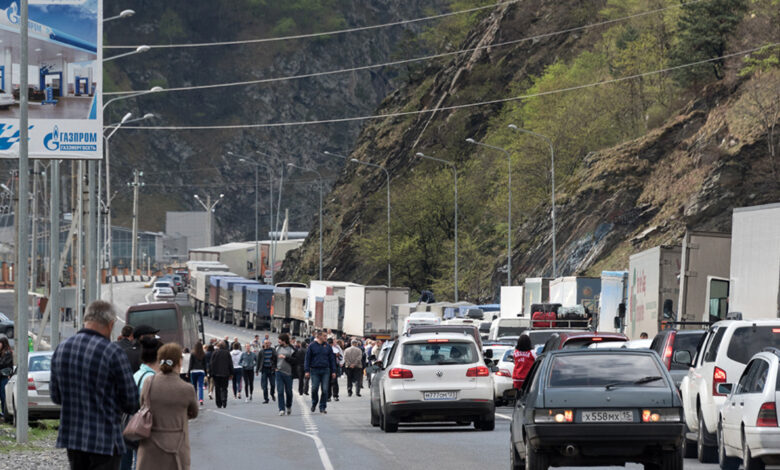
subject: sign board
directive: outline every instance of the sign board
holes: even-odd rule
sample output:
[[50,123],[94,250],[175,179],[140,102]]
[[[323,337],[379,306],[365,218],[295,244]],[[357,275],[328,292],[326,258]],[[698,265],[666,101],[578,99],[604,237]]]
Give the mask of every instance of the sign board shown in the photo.
[[[29,158],[48,159],[102,159],[102,0],[30,0],[28,30],[29,38],[28,61],[29,87],[27,91],[29,107]],[[19,147],[20,83],[21,50],[20,45],[20,13],[18,0],[0,0],[0,38],[3,48],[0,52],[0,158],[18,158]]]
[[264,276],[265,278],[269,278],[272,277],[273,272],[269,269],[266,269],[264,272]]
[[273,278],[271,277],[265,277],[264,279],[264,283],[267,284],[272,284],[273,282]]

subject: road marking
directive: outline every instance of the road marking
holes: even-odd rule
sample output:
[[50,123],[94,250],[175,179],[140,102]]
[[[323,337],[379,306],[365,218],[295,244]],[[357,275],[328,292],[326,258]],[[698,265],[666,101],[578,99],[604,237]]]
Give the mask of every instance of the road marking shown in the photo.
[[[322,441],[316,433],[306,433],[293,429],[269,423],[240,417],[232,415],[219,411],[214,410],[213,412],[222,415],[242,421],[253,423],[297,434],[310,438],[314,441],[323,466],[324,470],[334,470],[334,469],[326,449]],[[304,413],[307,411],[305,407],[303,407]]]
[[512,421],[512,418],[509,416],[503,414],[497,413],[495,413],[496,418],[497,417],[511,421]]

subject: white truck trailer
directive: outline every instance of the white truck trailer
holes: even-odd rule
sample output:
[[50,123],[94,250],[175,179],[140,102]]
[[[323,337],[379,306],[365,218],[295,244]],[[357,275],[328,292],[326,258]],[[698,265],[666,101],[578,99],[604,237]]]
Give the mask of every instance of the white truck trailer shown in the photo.
[[620,306],[622,304],[624,314],[627,307],[628,271],[602,271],[601,276],[601,292],[599,298],[598,317],[599,321],[598,328],[599,331],[617,332],[622,332],[622,320],[617,325],[614,319],[619,318]]
[[557,303],[564,307],[572,307],[576,305],[582,305],[595,314],[598,305],[597,300],[600,293],[601,285],[601,278],[576,276],[568,276],[554,279],[550,282],[549,293],[549,302],[554,304]]
[[500,290],[500,311],[499,318],[514,318],[524,316],[523,300],[524,301],[524,286],[502,286]]
[[661,321],[672,321],[676,320],[677,303],[679,296],[679,277],[681,265],[681,246],[657,246],[630,256],[629,261],[629,302],[625,333],[632,339],[638,339],[643,332],[648,334],[651,339],[661,328]]
[[409,303],[409,288],[378,286],[356,286],[346,286],[345,303],[345,312],[343,328],[347,334],[361,337],[372,336],[378,339],[388,339],[396,334],[397,330],[391,311],[393,305]]
[[732,220],[732,232],[730,262],[730,311],[741,312],[744,319],[776,318],[780,317],[780,203],[734,209]]
[[533,312],[531,312],[531,306],[534,304],[548,303],[550,298],[549,295],[550,283],[552,279],[548,278],[526,278],[524,284],[523,317],[530,318]]
[[679,283],[679,293],[677,315],[678,320],[686,322],[706,322],[711,320],[710,314],[719,319],[725,319],[726,309],[719,306],[714,311],[710,313],[710,302],[708,298],[708,291],[714,279],[719,280],[728,278],[730,269],[731,236],[725,233],[694,231],[687,231],[683,239]]

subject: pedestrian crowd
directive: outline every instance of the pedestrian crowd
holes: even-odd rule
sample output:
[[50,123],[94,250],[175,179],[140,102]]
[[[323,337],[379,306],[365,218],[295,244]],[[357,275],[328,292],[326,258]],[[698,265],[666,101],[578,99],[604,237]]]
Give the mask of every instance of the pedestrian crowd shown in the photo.
[[[291,415],[294,394],[293,380],[298,380],[297,392],[300,396],[311,395],[311,412],[327,413],[328,402],[339,401],[339,377],[346,375],[348,396],[361,396],[364,373],[370,387],[372,375],[379,369],[376,360],[382,348],[382,341],[337,336],[329,330],[315,330],[310,337],[298,340],[285,333],[280,333],[275,347],[267,333],[262,340],[259,335],[242,347],[238,338],[210,341],[205,345],[199,342],[190,350],[175,343],[163,343],[157,334],[160,330],[148,325],[124,326],[117,341],[111,343],[111,336],[117,316],[113,305],[104,301],[94,301],[87,307],[84,317],[84,327],[57,347],[52,358],[50,391],[52,400],[61,406],[60,424],[56,446],[66,449],[71,469],[190,469],[189,420],[197,417],[206,395],[220,408],[227,408],[230,386],[234,400],[253,401],[255,379],[259,377],[264,403],[277,402],[279,416]],[[0,411],[6,413],[4,386],[13,364],[13,353],[6,339],[0,338]]]

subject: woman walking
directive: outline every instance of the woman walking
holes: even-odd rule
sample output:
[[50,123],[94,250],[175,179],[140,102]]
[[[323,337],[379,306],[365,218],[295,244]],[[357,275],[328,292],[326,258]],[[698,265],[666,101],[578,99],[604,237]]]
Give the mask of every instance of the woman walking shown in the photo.
[[5,388],[13,371],[14,362],[13,355],[13,351],[6,336],[0,336],[0,402],[2,415],[5,419],[7,415],[7,409]]
[[167,343],[158,350],[158,361],[161,372],[145,381],[141,398],[141,406],[148,406],[152,415],[152,431],[150,437],[140,442],[136,469],[141,470],[173,469],[180,470],[190,469],[190,452],[188,420],[198,416],[198,403],[191,386],[182,382],[180,378],[182,358],[182,348],[176,343]]
[[530,337],[527,335],[520,335],[517,342],[516,347],[513,353],[514,364],[513,379],[513,387],[518,390],[522,388],[524,381],[535,361],[536,357]]
[[241,365],[240,364],[240,360],[242,355],[241,346],[237,340],[232,344],[230,353],[233,365],[233,372],[232,379],[234,398],[241,399],[241,386],[243,374]]
[[202,407],[203,404],[203,399],[204,379],[206,371],[206,355],[201,342],[199,340],[196,344],[189,360],[189,375],[193,386],[198,396],[199,402]]
[[247,343],[245,352],[240,356],[239,364],[243,373],[243,377],[245,392],[245,401],[248,402],[252,400],[254,384],[254,370],[257,364],[257,357],[252,350],[252,345]]
[[205,360],[206,374],[208,385],[208,396],[210,400],[213,399],[214,387],[214,381],[212,376],[211,367],[211,358],[214,353],[215,347],[213,343],[210,343],[206,348],[205,356]]
[[188,348],[184,348],[184,351],[182,357],[182,364],[180,376],[185,382],[190,382],[189,372],[190,368],[190,361],[191,353]]

